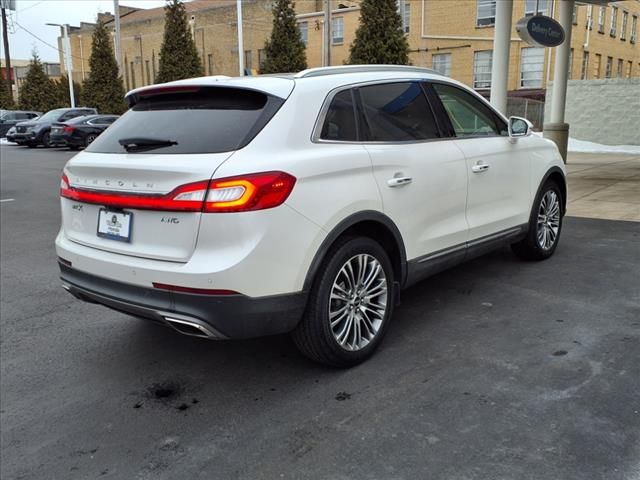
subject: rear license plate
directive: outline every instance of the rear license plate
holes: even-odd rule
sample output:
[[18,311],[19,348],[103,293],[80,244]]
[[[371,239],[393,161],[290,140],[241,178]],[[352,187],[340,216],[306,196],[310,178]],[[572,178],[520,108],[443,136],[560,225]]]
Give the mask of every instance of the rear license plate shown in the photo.
[[128,212],[121,212],[111,211],[103,208],[99,210],[97,235],[100,237],[123,242],[130,242],[131,238],[131,229],[133,217],[132,213]]

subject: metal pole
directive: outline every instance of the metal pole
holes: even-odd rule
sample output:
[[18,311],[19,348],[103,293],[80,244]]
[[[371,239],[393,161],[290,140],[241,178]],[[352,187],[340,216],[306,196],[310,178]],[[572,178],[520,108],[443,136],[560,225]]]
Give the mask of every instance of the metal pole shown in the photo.
[[244,67],[245,69],[244,60],[243,32],[243,28],[242,7],[241,0],[237,0],[237,5],[238,43],[238,49],[239,71],[239,75],[244,77]]
[[490,102],[497,110],[506,115],[509,65],[509,58],[511,35],[513,4],[513,0],[504,0],[496,3],[496,12],[493,55],[491,72],[492,74],[491,79]]
[[9,42],[7,30],[7,21],[5,8],[6,7],[2,6],[1,11],[2,24],[3,38],[4,49],[5,55],[5,65],[6,69],[7,85],[9,96],[9,98],[13,99],[12,80],[12,73],[10,56],[9,47]]
[[325,10],[324,14],[325,32],[325,56],[324,60],[325,66],[331,66],[331,44],[332,40],[331,9],[331,0],[325,0]]
[[122,72],[121,49],[120,25],[119,4],[119,0],[114,0],[114,9],[115,31],[115,54],[118,67],[120,72]]
[[72,108],[75,108],[75,100],[72,71],[71,54],[70,42],[68,35],[68,24],[63,24],[64,42],[64,48],[65,66],[67,71],[69,88],[70,98],[70,103]]
[[565,39],[563,43],[556,48],[556,53],[554,69],[554,76],[552,88],[552,100],[550,120],[553,123],[563,123],[564,119],[566,100],[566,93],[568,77],[568,66],[571,44],[572,16],[574,0],[566,0],[560,3],[559,10],[559,21],[565,32]]

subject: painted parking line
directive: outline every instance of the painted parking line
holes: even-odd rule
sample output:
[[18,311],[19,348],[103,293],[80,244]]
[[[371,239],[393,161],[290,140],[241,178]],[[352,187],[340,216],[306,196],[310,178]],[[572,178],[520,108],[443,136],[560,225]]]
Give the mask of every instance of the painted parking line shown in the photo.
[[12,202],[16,200],[12,198],[8,198],[10,199],[2,199],[1,198],[0,203]]

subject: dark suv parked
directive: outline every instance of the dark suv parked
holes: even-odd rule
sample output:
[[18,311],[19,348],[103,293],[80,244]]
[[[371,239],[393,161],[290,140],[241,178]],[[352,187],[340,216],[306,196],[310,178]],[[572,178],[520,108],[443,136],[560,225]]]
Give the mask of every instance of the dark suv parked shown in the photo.
[[50,133],[51,127],[54,122],[64,122],[79,116],[97,114],[97,109],[81,107],[79,108],[64,108],[52,110],[46,113],[41,117],[34,121],[17,123],[16,128],[15,141],[20,145],[26,145],[30,147],[34,147],[41,143],[45,147],[49,147],[53,145],[50,139]]
[[41,112],[27,111],[18,111],[4,110],[0,112],[0,138],[5,137],[9,129],[17,123],[35,119],[41,115]]

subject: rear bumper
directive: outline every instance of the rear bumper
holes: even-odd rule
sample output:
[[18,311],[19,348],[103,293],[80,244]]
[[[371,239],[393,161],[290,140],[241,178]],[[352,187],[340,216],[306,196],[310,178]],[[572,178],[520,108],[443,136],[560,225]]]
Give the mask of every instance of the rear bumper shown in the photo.
[[212,296],[159,290],[119,282],[92,275],[75,269],[59,261],[62,286],[77,298],[88,302],[101,304],[124,313],[170,325],[181,333],[204,337],[222,339],[241,339],[285,333],[293,330],[301,318],[306,304],[306,293],[300,292],[289,294],[255,298],[239,295]]
[[58,134],[50,134],[50,142],[51,144],[60,145],[67,145],[67,143],[68,137],[64,135]]

